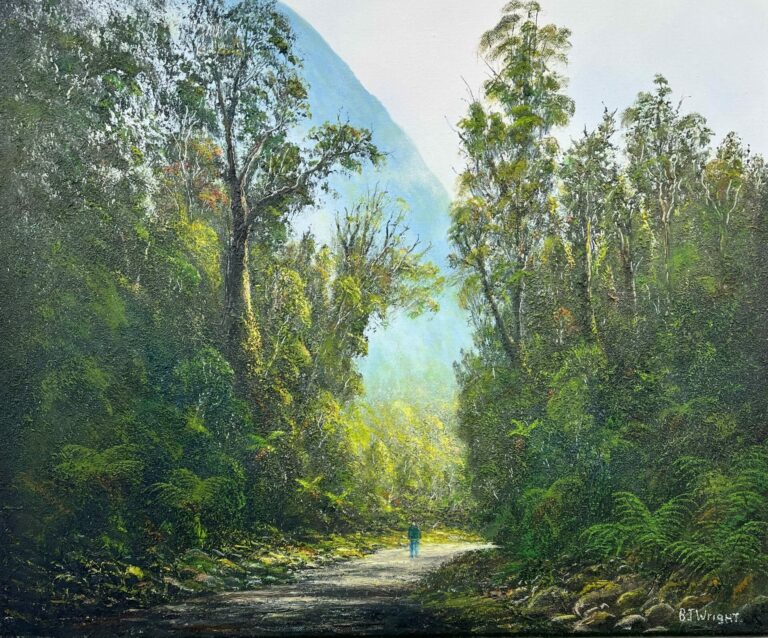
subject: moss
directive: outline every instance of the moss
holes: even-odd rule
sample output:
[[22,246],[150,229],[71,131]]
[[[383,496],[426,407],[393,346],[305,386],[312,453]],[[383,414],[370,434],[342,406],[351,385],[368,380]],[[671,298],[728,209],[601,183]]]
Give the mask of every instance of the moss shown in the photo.
[[617,605],[620,610],[623,610],[631,608],[639,608],[647,600],[648,592],[642,588],[638,588],[626,592],[620,595],[617,601]]
[[579,593],[579,596],[584,596],[596,590],[603,590],[607,592],[621,591],[620,590],[619,586],[611,581],[605,580],[596,580],[586,584]]

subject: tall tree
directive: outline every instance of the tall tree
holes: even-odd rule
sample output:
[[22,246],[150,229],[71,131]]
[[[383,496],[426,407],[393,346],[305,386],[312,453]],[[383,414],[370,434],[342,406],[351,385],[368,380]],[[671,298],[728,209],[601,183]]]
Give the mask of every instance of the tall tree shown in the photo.
[[685,114],[681,112],[682,103],[674,105],[670,99],[671,89],[663,76],[657,75],[654,80],[656,87],[654,93],[644,92],[639,94],[634,104],[624,112],[623,121],[626,128],[626,152],[629,162],[628,173],[635,187],[642,196],[644,206],[651,217],[652,225],[660,252],[658,256],[659,278],[665,290],[663,297],[669,298],[670,272],[673,246],[673,221],[684,214],[694,199],[692,195],[698,184],[706,156],[708,144],[712,134],[703,117],[696,113]]
[[486,304],[504,351],[511,362],[516,362],[519,345],[525,334],[525,280],[531,265],[532,252],[550,211],[550,196],[558,148],[550,133],[554,127],[566,124],[573,111],[573,103],[561,90],[565,81],[555,68],[565,60],[570,32],[552,25],[539,26],[539,3],[515,1],[507,4],[500,22],[483,36],[480,47],[492,74],[485,84],[483,99],[473,99],[467,117],[459,122],[459,134],[466,167],[460,178],[460,196],[454,207],[451,237],[454,248],[452,263],[462,273],[466,287],[475,288]]
[[242,0],[233,4],[220,0],[197,0],[185,29],[184,84],[190,83],[202,98],[202,110],[214,114],[216,136],[224,150],[222,174],[229,198],[230,213],[225,282],[225,328],[228,356],[242,381],[250,387],[258,377],[261,358],[261,336],[252,308],[248,261],[249,243],[255,228],[276,212],[284,216],[312,202],[315,191],[332,172],[340,170],[359,170],[364,160],[377,160],[379,156],[371,140],[370,132],[357,129],[345,123],[327,123],[311,131],[304,142],[296,142],[290,134],[296,125],[308,116],[307,90],[299,74],[300,62],[293,50],[293,37],[286,19],[277,9],[273,0]]
[[604,217],[609,207],[609,200],[616,185],[618,169],[612,137],[615,132],[615,123],[612,114],[606,112],[599,127],[592,133],[585,132],[581,138],[573,143],[565,157],[561,171],[562,185],[561,202],[565,212],[565,236],[571,247],[576,273],[576,315],[582,334],[590,338],[596,337],[598,332],[595,303],[597,267],[604,240],[606,221]]

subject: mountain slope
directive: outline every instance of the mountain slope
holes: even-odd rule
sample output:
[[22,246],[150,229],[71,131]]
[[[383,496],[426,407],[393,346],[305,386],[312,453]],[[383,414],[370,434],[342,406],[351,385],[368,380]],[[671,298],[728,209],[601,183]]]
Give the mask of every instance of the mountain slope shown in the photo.
[[[412,235],[431,247],[428,256],[447,271],[449,212],[449,196],[424,163],[412,141],[392,120],[383,105],[363,87],[349,67],[308,23],[285,5],[280,8],[289,18],[297,37],[297,47],[304,60],[304,75],[309,84],[313,125],[328,120],[347,119],[355,125],[372,129],[377,146],[388,155],[386,164],[378,169],[367,169],[362,175],[335,179],[332,185],[341,197],[327,201],[321,209],[310,213],[298,222],[298,228],[310,227],[320,239],[328,239],[334,214],[374,187],[388,191],[393,198],[402,198],[409,205],[408,222]],[[370,334],[369,355],[359,363],[371,398],[401,398],[419,402],[450,399],[455,385],[452,362],[458,358],[461,348],[469,345],[469,332],[463,313],[458,307],[453,291],[448,291],[440,301],[441,307],[439,313],[414,320],[402,315],[394,316],[387,326]]]

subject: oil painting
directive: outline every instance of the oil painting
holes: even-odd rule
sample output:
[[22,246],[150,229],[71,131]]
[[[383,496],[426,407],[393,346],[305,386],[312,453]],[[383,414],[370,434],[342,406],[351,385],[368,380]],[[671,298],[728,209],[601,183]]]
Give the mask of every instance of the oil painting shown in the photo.
[[768,128],[767,1],[758,0],[3,0],[0,11],[0,635],[53,637],[743,635],[768,634]]

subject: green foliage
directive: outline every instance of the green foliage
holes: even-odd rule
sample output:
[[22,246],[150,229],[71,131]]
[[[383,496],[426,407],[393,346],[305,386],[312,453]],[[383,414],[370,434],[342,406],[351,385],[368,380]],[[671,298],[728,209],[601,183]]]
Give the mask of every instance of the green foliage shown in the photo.
[[[221,528],[228,528],[237,517],[244,504],[244,499],[240,488],[234,480],[217,475],[203,479],[184,467],[171,472],[167,482],[158,482],[152,486],[151,491],[157,502],[170,510],[177,510],[181,515],[177,524],[191,523],[192,531],[197,542],[202,545],[208,535],[208,528],[214,525]],[[183,534],[184,528],[173,530],[178,534]]]
[[[461,446],[452,431],[450,423],[444,423],[439,417],[424,410],[401,402],[374,405],[358,404],[350,408],[344,416],[350,444],[354,479],[348,496],[362,514],[385,523],[401,523],[414,518],[420,521],[461,521],[466,496],[462,476],[463,467]],[[443,412],[451,414],[447,405]]]
[[558,73],[568,47],[568,30],[540,23],[537,3],[510,2],[497,26],[483,36],[480,47],[494,73],[457,127],[466,164],[453,210],[453,263],[463,286],[461,298],[474,326],[474,347],[457,366],[460,389],[458,430],[467,448],[467,471],[479,521],[506,550],[534,565],[566,555],[617,558],[664,577],[680,569],[692,582],[702,578],[719,583],[722,597],[743,593],[746,582],[765,583],[766,536],[765,465],[766,356],[764,350],[767,270],[765,264],[767,176],[764,159],[752,155],[732,132],[714,150],[710,145],[712,134],[701,114],[685,112],[662,75],[654,77],[653,90],[641,92],[619,121],[607,111],[595,131],[586,131],[562,154],[548,139],[551,129],[566,122],[573,106],[561,91],[566,82]]
[[[0,154],[5,179],[0,187],[0,319],[0,428],[5,444],[0,452],[2,592],[23,603],[39,594],[85,604],[87,590],[108,600],[132,579],[160,582],[160,566],[191,547],[211,549],[267,527],[329,533],[391,522],[407,504],[437,516],[457,479],[456,442],[440,421],[426,414],[405,419],[394,411],[380,427],[391,434],[405,421],[416,441],[385,439],[393,459],[406,450],[419,469],[416,478],[399,464],[388,475],[408,497],[386,510],[369,504],[365,477],[376,474],[376,454],[359,446],[360,434],[349,415],[364,389],[355,361],[366,352],[368,335],[397,311],[414,315],[434,310],[443,279],[407,226],[407,216],[380,191],[339,216],[336,236],[325,246],[309,234],[296,238],[292,224],[296,212],[316,205],[332,174],[358,171],[383,159],[369,132],[344,121],[324,123],[302,136],[296,131],[308,116],[309,98],[289,23],[272,0],[151,3],[17,1],[0,8],[0,117],[4,125]],[[67,573],[49,587],[47,573]]]
[[59,456],[59,462],[54,471],[57,479],[71,486],[72,490],[80,490],[87,489],[95,484],[106,486],[110,484],[136,484],[140,482],[143,465],[136,457],[138,450],[136,446],[130,445],[120,445],[109,448],[101,452],[78,445],[67,445],[62,450]]
[[750,574],[766,575],[768,556],[765,547],[768,531],[765,496],[768,467],[764,450],[754,447],[746,451],[728,475],[709,468],[709,464],[699,459],[686,459],[680,465],[689,476],[694,475],[697,486],[694,492],[676,496],[662,504],[655,512],[651,512],[639,497],[631,493],[616,493],[615,522],[593,525],[582,534],[588,549],[604,557],[614,555],[629,556],[646,564],[659,567],[665,563],[681,566],[691,577],[712,577],[731,588]]

